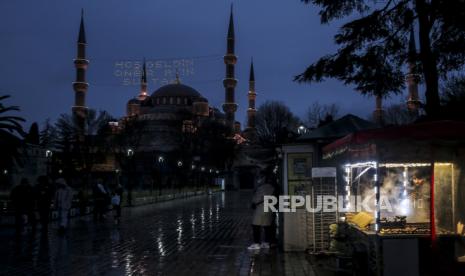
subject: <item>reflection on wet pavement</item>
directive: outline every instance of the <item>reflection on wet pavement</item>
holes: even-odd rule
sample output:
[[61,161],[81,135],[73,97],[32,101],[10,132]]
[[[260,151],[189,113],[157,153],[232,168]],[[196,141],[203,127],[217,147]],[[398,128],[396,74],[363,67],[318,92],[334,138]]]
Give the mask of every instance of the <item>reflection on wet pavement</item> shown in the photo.
[[56,235],[56,225],[51,226],[49,232],[41,234],[41,232],[24,234],[20,239],[16,239],[12,229],[0,229],[0,275],[251,275],[313,275],[310,267],[301,254],[294,255],[277,253],[274,249],[270,253],[254,255],[245,249],[250,244],[251,228],[251,213],[248,208],[251,195],[249,192],[228,192],[161,203],[154,205],[131,208],[126,208],[120,225],[114,225],[112,218],[102,223],[94,223],[90,217],[72,220],[70,228],[65,236]]

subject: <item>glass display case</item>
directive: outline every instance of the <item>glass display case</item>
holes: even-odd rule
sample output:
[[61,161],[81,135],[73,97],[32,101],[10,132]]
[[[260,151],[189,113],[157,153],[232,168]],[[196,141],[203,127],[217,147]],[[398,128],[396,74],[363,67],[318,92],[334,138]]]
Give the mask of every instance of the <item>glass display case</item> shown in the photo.
[[379,163],[373,160],[372,162],[352,163],[344,165],[345,193],[343,205],[347,212],[367,212],[372,214],[373,218],[370,229],[382,234],[430,234],[434,235],[455,234],[458,221],[456,217],[456,168],[453,163]]

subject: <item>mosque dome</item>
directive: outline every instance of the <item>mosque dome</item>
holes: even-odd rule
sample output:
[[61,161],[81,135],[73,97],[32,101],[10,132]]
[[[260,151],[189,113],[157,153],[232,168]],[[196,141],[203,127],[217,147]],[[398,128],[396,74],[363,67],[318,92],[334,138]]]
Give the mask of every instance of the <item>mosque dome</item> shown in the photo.
[[169,84],[161,87],[154,92],[151,96],[152,98],[163,97],[182,97],[195,98],[202,97],[200,93],[193,88],[189,86],[183,84],[177,83],[172,83],[174,84]]

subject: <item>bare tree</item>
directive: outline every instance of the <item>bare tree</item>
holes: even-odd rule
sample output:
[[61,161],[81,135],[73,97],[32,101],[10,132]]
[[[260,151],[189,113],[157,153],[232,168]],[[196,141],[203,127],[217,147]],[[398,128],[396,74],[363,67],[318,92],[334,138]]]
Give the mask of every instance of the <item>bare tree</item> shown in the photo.
[[405,104],[393,104],[385,108],[384,115],[384,123],[387,125],[403,125],[413,123],[418,117],[418,115],[413,113],[408,110]]
[[308,109],[305,116],[304,121],[308,128],[315,128],[322,125],[324,122],[331,121],[337,117],[339,112],[339,107],[335,104],[320,104],[317,100]]
[[443,111],[443,117],[448,119],[465,121],[465,112],[463,112],[463,108],[465,104],[465,76],[463,75],[451,77],[443,86],[442,89],[442,96],[441,100],[444,107]]
[[256,127],[259,140],[264,144],[268,144],[272,145],[281,143],[287,140],[289,134],[296,131],[299,125],[300,121],[290,110],[284,103],[276,101],[265,101],[258,109],[256,120]]

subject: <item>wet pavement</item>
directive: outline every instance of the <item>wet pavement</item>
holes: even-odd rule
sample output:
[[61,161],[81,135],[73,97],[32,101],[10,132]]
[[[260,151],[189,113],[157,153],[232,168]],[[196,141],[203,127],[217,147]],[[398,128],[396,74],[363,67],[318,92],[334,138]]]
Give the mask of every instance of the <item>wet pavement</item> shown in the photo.
[[203,275],[314,275],[313,271],[302,253],[293,253],[285,254],[277,250],[263,251],[258,254],[251,253],[245,248],[251,243],[251,211],[248,206],[252,195],[248,192],[214,193],[210,196],[199,196],[151,205],[124,209],[121,224],[116,226],[112,219],[99,223],[93,223],[91,215],[81,219],[73,219],[67,233],[63,236],[56,234],[56,226],[52,225],[47,233],[26,233],[17,241],[12,229],[0,229],[0,275]]

